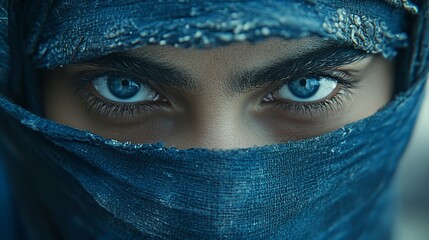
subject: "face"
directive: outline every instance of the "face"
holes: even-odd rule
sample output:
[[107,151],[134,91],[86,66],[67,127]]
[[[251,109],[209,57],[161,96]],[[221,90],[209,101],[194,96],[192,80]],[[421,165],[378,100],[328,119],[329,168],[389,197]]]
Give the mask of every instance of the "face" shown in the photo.
[[162,141],[168,146],[179,148],[203,147],[213,149],[224,149],[259,146],[313,137],[339,128],[349,123],[373,114],[391,99],[393,86],[392,63],[376,55],[368,55],[360,51],[316,38],[289,40],[272,38],[255,44],[244,42],[208,50],[196,49],[182,49],[166,46],[149,46],[71,65],[45,73],[44,85],[46,117],[61,123],[96,133],[104,137],[135,143],[148,143]]

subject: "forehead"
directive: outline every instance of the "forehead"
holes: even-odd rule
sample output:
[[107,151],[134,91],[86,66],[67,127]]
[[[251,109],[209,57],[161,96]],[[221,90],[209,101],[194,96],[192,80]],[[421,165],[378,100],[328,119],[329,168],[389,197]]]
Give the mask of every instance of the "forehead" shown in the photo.
[[210,49],[178,48],[167,46],[147,46],[128,51],[127,54],[136,57],[146,57],[157,61],[166,62],[173,65],[187,69],[203,69],[208,68],[213,70],[217,67],[221,67],[226,71],[230,69],[258,67],[280,59],[296,58],[312,51],[332,45],[332,43],[316,37],[288,40],[277,38],[270,38],[256,43],[244,42],[237,43],[221,47]]

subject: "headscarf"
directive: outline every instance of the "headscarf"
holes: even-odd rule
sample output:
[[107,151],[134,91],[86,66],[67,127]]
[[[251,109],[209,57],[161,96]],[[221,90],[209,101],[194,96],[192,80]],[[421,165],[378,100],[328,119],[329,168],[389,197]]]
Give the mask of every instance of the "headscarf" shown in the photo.
[[[282,1],[112,1],[47,0],[26,2],[12,1],[9,5],[9,50],[4,50],[11,60],[4,66],[9,76],[1,82],[4,95],[0,100],[1,142],[13,188],[14,197],[29,237],[37,239],[129,239],[144,238],[167,239],[202,239],[223,238],[248,239],[388,239],[389,232],[390,183],[398,162],[407,144],[418,112],[422,89],[428,70],[428,1],[411,2],[399,0],[359,1],[286,0]],[[314,138],[260,147],[228,150],[191,149],[183,150],[165,147],[162,143],[146,144],[123,143],[43,119],[37,90],[37,69],[49,69],[83,60],[150,44],[211,48],[239,41],[257,41],[274,36],[290,39],[317,36],[346,44],[373,54],[380,53],[386,58],[401,57],[398,79],[405,87],[387,106],[372,116]]]

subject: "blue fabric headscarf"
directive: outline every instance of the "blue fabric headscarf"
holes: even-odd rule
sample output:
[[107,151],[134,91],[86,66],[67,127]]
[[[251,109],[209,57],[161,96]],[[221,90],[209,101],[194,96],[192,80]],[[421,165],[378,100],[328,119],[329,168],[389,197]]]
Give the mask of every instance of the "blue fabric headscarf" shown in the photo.
[[[57,1],[38,1],[10,6],[9,21],[22,30],[8,39],[23,39],[18,48],[10,41],[10,67],[8,80],[3,82],[5,97],[0,97],[1,149],[6,160],[16,202],[29,237],[36,239],[134,239],[141,238],[174,239],[388,239],[389,233],[390,181],[408,141],[415,121],[428,68],[428,16],[422,13],[428,10],[428,1],[421,1],[419,14],[416,7],[407,1],[323,1],[319,0],[261,1],[90,1],[61,0]],[[410,83],[410,87],[395,97],[387,106],[372,116],[314,138],[261,147],[229,150],[191,149],[181,150],[165,147],[160,143],[135,145],[108,139],[47,120],[29,111],[33,105],[24,97],[32,93],[26,85],[34,81],[33,69],[53,68],[78,61],[149,44],[167,44],[179,47],[214,47],[238,41],[257,41],[273,36],[292,38],[317,36],[353,46],[373,54],[379,53],[388,58],[394,57],[398,48],[409,46],[403,57],[408,64],[402,67],[403,81]],[[16,75],[20,70],[31,73]],[[15,105],[14,100],[29,109]]]

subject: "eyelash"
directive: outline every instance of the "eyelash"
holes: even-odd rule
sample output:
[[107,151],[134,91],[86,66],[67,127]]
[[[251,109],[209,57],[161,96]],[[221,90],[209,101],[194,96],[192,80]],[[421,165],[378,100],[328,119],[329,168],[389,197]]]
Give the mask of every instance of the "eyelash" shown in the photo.
[[148,114],[157,110],[161,107],[159,103],[155,102],[148,103],[130,104],[122,104],[112,103],[105,100],[99,97],[93,95],[87,92],[86,102],[87,100],[87,110],[92,111],[94,110],[102,114],[103,116],[108,117],[121,118],[125,116],[130,116],[132,117],[137,114],[137,115]]
[[81,93],[86,102],[87,111],[95,111],[99,113],[103,116],[107,118],[111,117],[116,118],[121,118],[125,116],[130,116],[130,117],[142,115],[151,113],[161,109],[164,102],[153,101],[149,102],[143,102],[127,104],[123,104],[110,102],[101,97],[100,97],[93,93],[94,91],[90,85],[93,80],[97,77],[108,75],[115,76],[128,77],[145,84],[145,81],[144,81],[135,76],[126,73],[114,71],[86,71],[80,73],[76,78],[79,80],[74,93],[75,94]]
[[[160,110],[165,102],[152,101],[150,102],[141,102],[133,104],[121,104],[110,102],[91,92],[95,91],[87,88],[92,88],[90,85],[95,78],[104,75],[109,75],[127,77],[131,78],[146,84],[144,81],[135,76],[126,73],[114,71],[87,71],[79,73],[77,77],[78,81],[76,88],[75,93],[81,93],[86,102],[86,107],[88,111],[95,111],[107,118],[111,117],[116,118],[120,118],[127,116],[132,117],[136,115],[147,114]],[[345,100],[350,100],[352,93],[351,89],[356,88],[356,84],[361,80],[345,72],[337,72],[326,72],[307,74],[300,78],[315,77],[324,77],[336,80],[339,85],[339,89],[335,95],[321,102],[306,103],[290,102],[283,100],[276,100],[266,103],[261,103],[265,105],[269,104],[283,111],[291,112],[295,114],[312,116],[316,113],[324,113],[329,114],[329,111],[334,112],[341,109]],[[275,91],[296,78],[290,79],[283,82],[271,92]]]
[[[336,80],[339,86],[337,93],[331,97],[320,102],[298,103],[300,102],[290,102],[283,100],[275,100],[268,103],[276,105],[274,106],[284,111],[291,112],[295,114],[308,115],[312,116],[315,114],[324,112],[329,115],[329,111],[335,112],[341,109],[345,100],[350,100],[353,93],[351,90],[357,88],[357,83],[361,80],[345,72],[338,71],[337,73],[333,72],[324,72],[320,73],[308,74],[300,78],[314,77],[315,76],[320,77],[324,77]],[[287,80],[278,87],[271,92],[273,92],[277,90],[288,83],[292,80]]]

